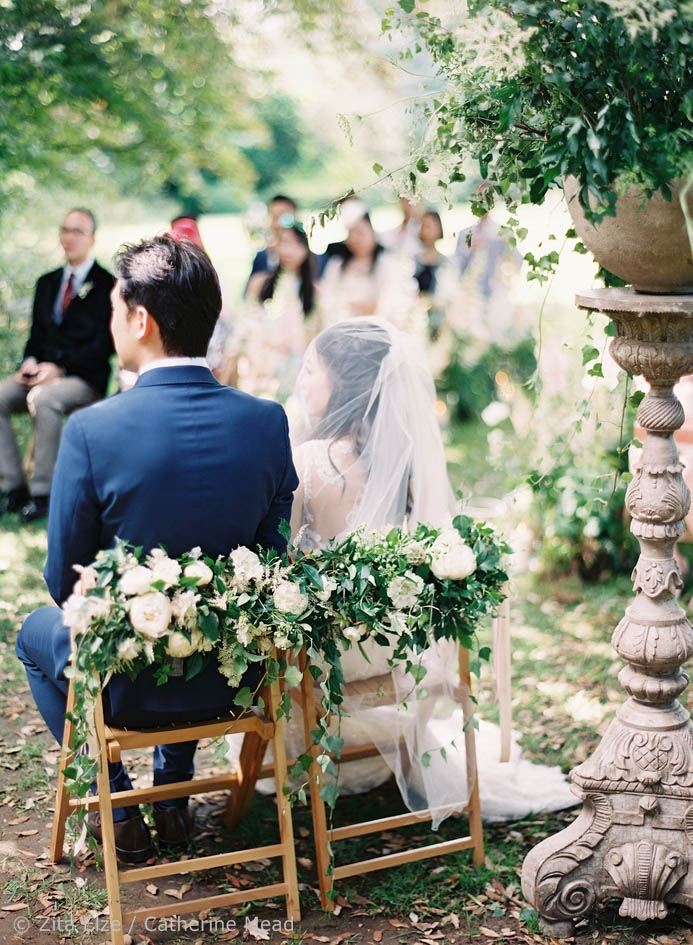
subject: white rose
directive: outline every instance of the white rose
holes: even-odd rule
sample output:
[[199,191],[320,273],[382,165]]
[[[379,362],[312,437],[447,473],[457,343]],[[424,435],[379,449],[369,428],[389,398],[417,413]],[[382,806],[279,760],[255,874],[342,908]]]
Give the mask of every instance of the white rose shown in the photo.
[[137,565],[134,567],[130,568],[124,572],[119,581],[118,588],[126,596],[133,596],[147,593],[150,589],[153,578],[153,573],[151,569],[141,565]]
[[342,632],[343,637],[351,642],[357,643],[368,633],[368,629],[363,623],[356,626],[347,626]]
[[136,659],[139,655],[141,651],[140,643],[133,636],[122,641],[118,646],[117,655],[119,660],[126,662],[130,662]]
[[407,610],[417,605],[418,601],[418,597],[424,586],[423,579],[409,570],[404,576],[400,576],[393,579],[388,586],[387,592],[390,599],[397,610]]
[[151,642],[160,638],[167,632],[172,616],[171,603],[163,593],[154,591],[134,598],[129,603],[129,613],[132,626]]
[[199,600],[199,595],[189,588],[188,590],[180,591],[175,594],[171,602],[172,617],[180,624],[191,628],[197,625],[197,604]]
[[181,573],[181,567],[179,563],[162,552],[161,554],[154,556],[154,554],[150,555],[148,562],[153,574],[153,581],[162,581],[166,589],[176,584]]
[[431,569],[434,575],[440,579],[463,580],[474,572],[477,566],[476,558],[472,549],[462,541],[438,555],[433,555]]
[[243,546],[234,550],[229,556],[232,564],[234,573],[232,580],[233,587],[238,591],[245,591],[252,580],[257,581],[261,581],[264,576],[263,568],[259,558],[256,553]]
[[323,590],[314,593],[316,598],[323,602],[327,602],[330,598],[333,592],[337,589],[338,585],[336,581],[326,576],[322,576]]
[[195,561],[194,563],[187,565],[184,571],[185,577],[191,578],[195,578],[197,582],[197,586],[203,586],[208,584],[212,581],[214,574],[211,568],[201,561]]
[[204,642],[203,636],[199,630],[193,630],[191,634],[190,641],[180,630],[175,630],[169,634],[166,646],[166,653],[173,658],[185,659],[197,650],[201,649]]
[[283,580],[276,587],[273,594],[273,601],[276,608],[282,612],[297,615],[301,614],[306,608],[308,604],[308,600],[301,592],[299,587],[289,581]]

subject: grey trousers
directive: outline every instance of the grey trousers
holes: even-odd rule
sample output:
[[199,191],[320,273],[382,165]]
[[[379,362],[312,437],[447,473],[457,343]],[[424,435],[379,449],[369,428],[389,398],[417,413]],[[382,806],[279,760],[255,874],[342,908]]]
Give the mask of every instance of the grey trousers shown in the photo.
[[64,417],[75,410],[98,400],[98,395],[88,383],[77,376],[69,376],[27,389],[10,377],[0,383],[0,476],[5,491],[22,487],[25,483],[21,459],[11,420],[11,414],[29,412],[33,419],[34,433],[34,453],[33,474],[28,488],[33,496],[49,496],[52,477],[57,455]]

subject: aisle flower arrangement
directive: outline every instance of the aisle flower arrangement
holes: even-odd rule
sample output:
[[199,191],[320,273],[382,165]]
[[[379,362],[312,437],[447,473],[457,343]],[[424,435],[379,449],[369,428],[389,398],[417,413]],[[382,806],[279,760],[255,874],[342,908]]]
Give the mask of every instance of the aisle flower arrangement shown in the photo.
[[[504,597],[505,572],[501,561],[507,547],[489,526],[458,515],[445,530],[421,524],[410,534],[397,527],[383,534],[360,529],[311,553],[290,547],[288,555],[242,547],[215,560],[194,549],[175,559],[160,548],[147,553],[117,540],[115,548],[100,552],[91,566],[81,569],[75,591],[63,606],[64,619],[73,636],[73,657],[65,673],[73,679],[76,709],[72,717],[74,757],[65,773],[72,792],[85,796],[96,774],[96,759],[85,750],[90,736],[95,697],[114,673],[126,673],[134,678],[146,667],[154,667],[157,684],[165,684],[176,665],[188,681],[201,671],[209,659],[217,658],[219,670],[236,689],[252,663],[265,662],[267,679],[282,677],[285,689],[279,712],[288,718],[292,707],[288,689],[300,684],[301,674],[294,660],[304,646],[315,678],[322,676],[323,708],[327,716],[339,712],[344,692],[340,656],[344,649],[361,646],[368,637],[392,651],[390,663],[404,667],[419,682],[424,671],[417,659],[434,640],[454,639],[473,652],[473,667],[491,652],[478,644],[477,630],[483,618],[494,613]],[[339,755],[339,742],[322,721],[315,735],[321,760]],[[259,695],[242,686],[233,699],[240,712],[259,704]]]

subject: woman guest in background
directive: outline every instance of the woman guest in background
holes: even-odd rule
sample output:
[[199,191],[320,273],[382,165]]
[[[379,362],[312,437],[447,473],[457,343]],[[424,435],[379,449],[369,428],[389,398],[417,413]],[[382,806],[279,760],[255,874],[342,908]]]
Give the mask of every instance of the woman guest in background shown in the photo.
[[415,274],[420,296],[426,303],[429,333],[431,340],[437,339],[445,322],[446,310],[458,290],[456,272],[451,260],[437,249],[437,243],[444,237],[441,217],[435,209],[427,209],[422,215],[419,235],[422,247],[415,259],[416,267]]
[[387,251],[378,240],[365,205],[360,200],[350,199],[342,203],[340,215],[348,234],[343,243],[334,245],[321,281],[320,302],[322,326],[326,327],[354,317],[377,317],[386,319],[401,328],[420,334],[421,326],[416,314],[416,283],[413,277],[413,266],[410,260]]
[[311,252],[305,231],[291,214],[281,219],[276,243],[277,263],[270,273],[256,273],[249,282],[247,293],[248,303],[239,336],[235,341],[238,364],[238,386],[246,391],[285,400],[293,388],[306,347],[317,331],[317,295],[315,258]]

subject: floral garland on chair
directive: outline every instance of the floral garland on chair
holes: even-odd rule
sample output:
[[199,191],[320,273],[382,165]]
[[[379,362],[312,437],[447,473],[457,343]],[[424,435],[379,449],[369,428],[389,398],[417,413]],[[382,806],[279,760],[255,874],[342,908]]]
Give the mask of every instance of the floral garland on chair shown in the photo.
[[[472,669],[478,673],[479,660],[490,657],[490,649],[478,645],[477,630],[483,617],[494,614],[505,595],[506,574],[501,560],[508,548],[489,526],[460,515],[443,531],[420,523],[412,534],[394,527],[386,535],[361,529],[308,553],[292,547],[287,555],[241,547],[216,560],[203,556],[199,548],[172,559],[161,547],[147,554],[117,539],[114,549],[99,552],[93,564],[81,569],[77,588],[63,606],[64,619],[73,636],[73,658],[65,673],[74,680],[75,710],[72,714],[74,755],[64,774],[71,792],[85,797],[96,775],[97,758],[85,752],[92,730],[94,701],[113,673],[126,673],[134,679],[145,667],[154,666],[157,684],[166,683],[177,661],[185,661],[185,679],[193,679],[215,653],[220,671],[237,688],[250,664],[264,661],[268,680],[282,678],[285,685],[278,715],[290,718],[291,698],[288,689],[300,685],[302,676],[295,659],[304,647],[314,679],[320,680],[322,711],[314,736],[316,760],[325,772],[333,772],[341,750],[341,739],[329,731],[329,716],[339,714],[343,699],[342,651],[370,639],[391,650],[390,665],[403,667],[418,684],[426,673],[419,659],[434,640],[455,640],[473,652]],[[233,703],[243,712],[262,705],[260,697],[245,686],[236,693]],[[293,773],[306,776],[314,757],[308,753],[299,758]],[[338,791],[335,782],[323,786],[323,799],[333,807]],[[294,794],[304,800],[305,783]]]

